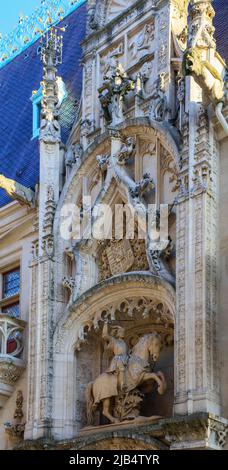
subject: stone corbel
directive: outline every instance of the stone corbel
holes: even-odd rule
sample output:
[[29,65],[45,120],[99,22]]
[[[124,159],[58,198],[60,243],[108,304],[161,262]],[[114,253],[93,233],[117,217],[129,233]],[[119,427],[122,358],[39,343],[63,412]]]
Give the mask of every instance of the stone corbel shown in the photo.
[[3,175],[1,173],[0,178],[0,188],[4,189],[4,190],[11,199],[16,200],[21,204],[24,204],[34,208],[36,204],[35,192],[28,188],[16,182],[15,180],[7,178]]

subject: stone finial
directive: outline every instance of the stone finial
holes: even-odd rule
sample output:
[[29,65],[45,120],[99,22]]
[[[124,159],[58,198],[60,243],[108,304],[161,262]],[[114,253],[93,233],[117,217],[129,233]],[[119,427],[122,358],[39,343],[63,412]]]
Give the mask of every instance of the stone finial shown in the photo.
[[43,230],[44,234],[42,242],[43,249],[47,255],[51,256],[53,253],[54,240],[53,231],[54,218],[55,214],[56,206],[54,199],[54,190],[52,186],[47,187],[47,197],[45,207],[45,213],[44,217]]
[[216,43],[214,37],[214,33],[215,29],[213,25],[213,19],[215,15],[215,12],[212,6],[212,0],[191,0],[190,4],[191,6],[190,17],[189,32],[188,43],[188,47],[196,47],[204,49],[211,48],[216,48]]
[[62,63],[62,36],[59,36],[57,28],[51,28],[41,40],[42,47],[41,50],[41,58],[43,65],[43,95],[41,115],[40,139],[46,143],[53,143],[61,141],[61,130],[59,122],[59,111],[60,105],[58,97],[57,66],[57,65]]

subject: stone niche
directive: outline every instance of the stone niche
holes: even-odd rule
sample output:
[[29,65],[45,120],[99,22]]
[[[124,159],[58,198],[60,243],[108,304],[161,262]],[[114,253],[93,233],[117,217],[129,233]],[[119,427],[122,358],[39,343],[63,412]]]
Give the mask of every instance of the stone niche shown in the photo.
[[[157,394],[157,386],[154,382],[146,384],[143,388],[144,397],[141,406],[141,415],[147,417],[154,415],[158,415],[165,418],[172,416],[173,399],[174,391],[174,370],[173,363],[174,359],[173,340],[173,325],[169,322],[168,313],[162,303],[155,305],[152,301],[142,297],[134,300],[126,300],[122,302],[115,311],[115,320],[111,322],[110,326],[121,325],[125,330],[125,340],[129,348],[130,352],[139,339],[144,335],[155,331],[160,333],[163,341],[163,345],[160,357],[157,363],[151,364],[151,368],[154,372],[163,371],[167,384],[167,389],[164,395]],[[94,380],[102,373],[106,371],[112,357],[103,346],[102,333],[103,323],[99,321],[99,330],[86,332],[86,344],[80,344],[80,350],[75,351],[75,373],[76,377],[75,384],[76,398],[75,419],[77,424],[76,427],[78,431],[87,426],[86,411],[86,388],[89,383]],[[108,420],[102,416],[99,407],[95,416],[94,426],[100,426],[110,424]],[[104,311],[101,314],[101,318],[108,314],[108,309],[104,307]],[[146,318],[143,318],[143,313],[147,310]]]

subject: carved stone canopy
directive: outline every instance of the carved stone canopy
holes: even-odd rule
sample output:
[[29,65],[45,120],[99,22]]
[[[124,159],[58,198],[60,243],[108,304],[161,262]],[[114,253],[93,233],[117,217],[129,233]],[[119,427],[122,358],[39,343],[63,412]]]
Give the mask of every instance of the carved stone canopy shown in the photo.
[[114,322],[124,318],[129,320],[138,318],[149,323],[152,329],[156,329],[167,335],[173,330],[174,319],[175,315],[175,293],[170,284],[158,277],[147,273],[129,273],[122,275],[116,276],[101,283],[91,289],[80,297],[69,309],[65,316],[61,321],[55,333],[55,345],[56,351],[64,351],[72,349],[80,350],[83,344],[87,341],[90,331],[99,331],[105,319]]
[[[127,321],[127,319],[134,319],[142,317],[143,320],[149,320],[152,329],[156,329],[163,332],[166,337],[172,335],[172,330],[173,318],[171,313],[164,304],[150,298],[141,296],[143,297],[129,298],[125,298],[119,301],[117,301],[105,306],[103,310],[97,311],[93,318],[84,321],[78,333],[78,338],[76,344],[76,349],[80,350],[82,346],[88,339],[90,331],[93,329],[98,332],[102,323],[108,321],[114,324],[121,319]],[[135,334],[133,338],[129,338],[132,342],[132,347],[136,341]],[[139,330],[138,339],[140,336],[140,332]],[[145,325],[143,330],[145,333]]]

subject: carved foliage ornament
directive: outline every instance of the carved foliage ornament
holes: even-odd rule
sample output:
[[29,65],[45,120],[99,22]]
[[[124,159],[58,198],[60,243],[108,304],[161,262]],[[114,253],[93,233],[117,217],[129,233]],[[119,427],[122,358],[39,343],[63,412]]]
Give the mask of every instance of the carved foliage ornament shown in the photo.
[[47,255],[51,256],[53,253],[54,242],[53,237],[53,226],[56,207],[56,205],[54,199],[54,190],[52,186],[48,186],[47,189],[47,199],[45,205],[45,211],[43,229],[44,234],[42,242],[42,246]]
[[89,332],[93,329],[98,332],[101,322],[108,321],[115,321],[117,315],[121,312],[131,318],[137,316],[138,316],[144,319],[150,318],[150,321],[158,324],[162,324],[168,328],[168,325],[173,324],[173,316],[167,306],[153,299],[150,299],[146,297],[141,297],[143,298],[125,299],[106,306],[104,310],[97,311],[90,319],[84,321],[78,332],[76,340],[76,349],[80,351],[82,344],[86,342]]
[[23,411],[23,400],[24,402],[22,390],[17,392],[16,402],[16,406],[14,414],[14,418],[12,423],[9,422],[5,423],[5,430],[10,437],[15,439],[15,438],[19,440],[23,439],[24,434],[25,424],[23,421],[24,414]]

